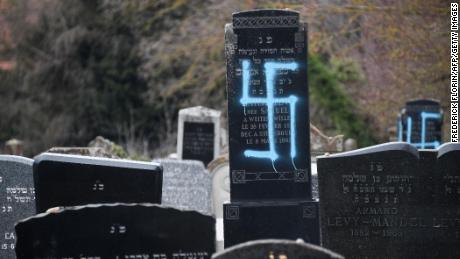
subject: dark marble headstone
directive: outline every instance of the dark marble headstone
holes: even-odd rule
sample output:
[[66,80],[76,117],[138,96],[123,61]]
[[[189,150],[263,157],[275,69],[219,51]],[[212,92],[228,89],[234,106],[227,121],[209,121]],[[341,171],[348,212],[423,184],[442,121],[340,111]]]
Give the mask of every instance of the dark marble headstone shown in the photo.
[[104,205],[90,205],[78,207],[72,207],[53,213],[45,213],[23,220],[16,225],[17,240],[16,253],[18,259],[43,258],[101,258],[105,259],[146,258],[152,259],[187,258],[208,259],[215,251],[214,239],[215,235],[214,227],[215,221],[211,216],[203,215],[197,212],[180,210],[149,204],[108,204]]
[[451,143],[440,146],[437,153],[437,160],[435,165],[434,178],[436,183],[435,198],[435,204],[433,207],[433,242],[429,243],[428,249],[434,252],[432,258],[460,258],[460,144],[455,144]]
[[32,165],[34,160],[22,157],[6,155],[0,155],[0,258],[14,258],[15,254],[14,250],[16,238],[14,231],[14,224],[21,219],[35,215],[35,194],[33,182]]
[[440,146],[442,142],[442,125],[443,113],[439,101],[427,99],[420,99],[407,102],[405,107],[398,116],[398,141],[402,141],[410,143],[419,148],[436,148]]
[[[301,230],[285,222],[303,218],[297,211],[301,211],[305,202],[311,202],[311,179],[310,160],[307,71],[307,31],[306,24],[299,22],[299,13],[286,10],[255,10],[233,14],[233,22],[225,26],[225,47],[227,63],[228,118],[229,126],[229,153],[231,188],[231,203],[224,206],[225,247],[242,242],[262,238],[277,238],[284,239],[309,237],[313,240],[319,241],[319,226]],[[236,221],[228,208],[239,207],[246,216]],[[257,212],[270,208],[272,215],[264,220]],[[318,216],[314,218],[304,218],[302,224],[312,226],[314,222],[318,223]],[[282,210],[288,208],[292,219],[283,215]],[[246,227],[252,224],[250,232]]]
[[[441,146],[439,150],[418,150],[412,145],[405,143],[389,143],[354,151],[333,155],[319,157],[317,161],[319,184],[322,243],[325,247],[342,254],[348,258],[396,259],[401,258],[460,258],[460,195],[459,183],[454,180],[460,169],[460,165],[457,161],[460,154],[460,144],[448,144]],[[446,190],[451,192],[452,201],[446,197]]]
[[227,59],[227,73],[230,161],[232,201],[272,199],[302,199],[311,196],[310,177],[309,126],[307,72],[307,33],[306,24],[299,22],[299,13],[285,10],[257,10],[233,14],[233,24],[226,24],[225,43]]
[[35,158],[33,169],[34,173],[34,180],[36,191],[36,200],[37,212],[43,212],[52,207],[84,205],[94,203],[112,203],[116,202],[135,203],[143,202],[156,203],[161,203],[162,185],[162,168],[159,164],[151,162],[144,162],[70,155],[43,153]]
[[253,240],[275,238],[281,238],[294,240],[301,238],[306,242],[316,244],[320,244],[318,226],[319,226],[318,203],[313,201],[307,202],[291,202],[254,204],[240,203],[224,204],[225,222],[225,226],[224,237],[225,247],[231,246],[245,242],[250,238],[249,240]]
[[242,259],[344,259],[344,257],[333,252],[318,246],[305,243],[300,241],[282,240],[269,240],[261,240],[248,242],[235,246],[231,247],[220,253],[213,255],[212,259],[233,259],[237,258]]

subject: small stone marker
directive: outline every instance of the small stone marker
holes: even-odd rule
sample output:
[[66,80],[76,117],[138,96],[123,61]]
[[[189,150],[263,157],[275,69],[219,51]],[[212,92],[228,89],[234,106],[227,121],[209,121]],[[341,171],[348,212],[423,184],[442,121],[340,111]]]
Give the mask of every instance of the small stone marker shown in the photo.
[[225,47],[227,62],[228,119],[229,123],[229,153],[231,188],[231,203],[224,204],[224,239],[225,247],[252,240],[272,238],[289,239],[303,239],[309,242],[319,244],[319,230],[318,203],[312,200],[311,185],[309,126],[307,63],[307,25],[299,21],[299,13],[287,10],[254,10],[233,14],[233,22],[225,26]]
[[163,166],[163,181],[162,204],[180,209],[195,210],[207,215],[212,215],[212,209],[211,192],[212,188],[210,175],[203,165],[202,161],[166,159],[153,160]]
[[22,157],[6,155],[0,155],[0,258],[14,258],[15,254],[14,250],[16,238],[14,231],[14,226],[16,222],[24,218],[29,217],[35,214],[35,194],[33,182],[32,165],[34,160]]
[[35,158],[33,171],[36,190],[36,200],[37,212],[43,212],[50,208],[54,207],[84,205],[94,203],[108,203],[119,202],[136,203],[140,202],[161,203],[162,183],[162,167],[156,163],[83,156],[58,154],[44,153]]
[[252,241],[231,247],[220,253],[216,254],[211,258],[216,259],[236,259],[234,258],[243,259],[345,259],[340,255],[319,246],[305,243],[301,241],[281,240],[259,240],[257,241]]
[[220,120],[221,112],[219,111],[200,106],[198,106],[179,110],[178,129],[177,152],[179,159],[189,159],[202,161],[204,165],[206,165],[220,154]]
[[344,147],[345,151],[351,151],[357,149],[357,142],[356,140],[352,138],[349,138],[345,140]]
[[16,253],[18,259],[43,258],[146,258],[153,259],[186,258],[209,259],[214,252],[214,219],[210,216],[203,215],[197,212],[180,210],[149,204],[106,204],[104,205],[91,205],[76,207],[71,207],[52,213],[45,213],[23,220],[16,225],[17,240]]
[[23,141],[16,139],[13,138],[5,142],[4,153],[10,155],[22,156],[23,154],[24,145]]
[[438,100],[420,99],[407,102],[405,108],[403,109],[398,117],[398,141],[402,141],[410,143],[417,147],[422,149],[429,148],[436,148],[440,146],[442,142],[442,125],[443,113]]
[[444,144],[437,150],[418,150],[412,145],[405,143],[390,143],[328,156],[318,157],[318,167],[322,240],[324,247],[342,254],[348,258],[370,258],[379,259],[390,258],[394,259],[405,258],[460,258],[460,144]]

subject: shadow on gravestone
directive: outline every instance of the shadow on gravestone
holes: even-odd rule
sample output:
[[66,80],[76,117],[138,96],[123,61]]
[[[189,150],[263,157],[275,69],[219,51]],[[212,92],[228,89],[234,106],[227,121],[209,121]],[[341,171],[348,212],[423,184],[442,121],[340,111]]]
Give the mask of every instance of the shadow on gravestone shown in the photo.
[[15,242],[14,224],[21,219],[29,217],[35,214],[35,194],[33,182],[32,165],[34,160],[22,157],[6,155],[0,155],[0,258],[14,258],[15,254],[14,250]]
[[211,177],[201,161],[189,160],[161,159],[152,160],[161,164],[163,168],[162,204],[180,209],[194,210],[207,215],[212,215],[211,190]]
[[73,206],[97,203],[112,203],[116,202],[135,203],[143,202],[154,203],[161,203],[162,181],[162,167],[157,163],[83,156],[43,153],[35,158],[33,169],[35,187],[36,189],[36,204],[38,213],[43,212],[50,208],[65,206]]
[[212,259],[345,259],[340,255],[319,246],[309,244],[299,241],[268,239],[266,240],[260,240],[247,242],[228,248],[220,253],[213,255]]
[[419,150],[407,143],[398,142],[384,144],[340,154],[318,157],[318,163],[322,243],[326,247],[342,254],[349,258],[401,259],[406,258],[460,258],[460,150],[460,144],[445,144],[437,150]]
[[215,222],[213,218],[193,211],[184,211],[152,204],[95,204],[85,206],[71,207],[52,213],[43,213],[21,221],[16,226],[17,240],[16,253],[18,259],[43,258],[108,258],[112,259],[125,258],[156,258],[160,259],[173,258],[187,258],[208,259],[214,252],[214,226]]

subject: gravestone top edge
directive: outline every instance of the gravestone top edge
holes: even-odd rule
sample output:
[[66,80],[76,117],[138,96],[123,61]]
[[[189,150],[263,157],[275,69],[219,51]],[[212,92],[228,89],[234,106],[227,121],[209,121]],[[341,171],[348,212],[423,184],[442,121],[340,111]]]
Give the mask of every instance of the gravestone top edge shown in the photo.
[[75,155],[52,153],[45,152],[34,157],[34,164],[37,165],[43,162],[49,161],[58,162],[78,164],[96,165],[100,166],[115,167],[127,168],[149,170],[153,170],[158,172],[162,171],[162,167],[160,163],[150,162],[138,161],[122,159],[117,159],[98,157],[91,157],[87,156]]
[[202,106],[194,106],[196,107],[192,107],[181,109],[179,111],[179,115],[185,116],[183,115],[190,116],[205,116],[216,117],[220,117],[222,112],[218,110],[213,109]]
[[161,165],[163,163],[171,163],[187,165],[197,166],[203,169],[203,171],[206,170],[206,167],[205,167],[203,162],[198,160],[186,159],[181,159],[163,158],[155,158],[157,159],[153,159],[152,162],[157,163]]
[[438,159],[442,157],[444,155],[452,151],[456,150],[460,151],[460,143],[456,143],[448,142],[449,143],[445,143],[438,147],[438,153],[437,157]]
[[331,258],[340,259],[344,259],[344,257],[327,249],[320,246],[315,245],[301,241],[297,241],[281,239],[264,239],[258,240],[250,241],[243,243],[230,247],[219,253],[215,253],[212,257],[212,259],[218,258],[227,254],[230,254],[236,251],[243,250],[247,248],[255,246],[274,245],[292,245],[300,247],[303,247],[319,254],[323,254],[327,255]]
[[28,158],[20,156],[12,155],[0,155],[0,161],[5,161],[14,162],[23,163],[25,164],[32,165],[34,161],[33,159]]
[[419,104],[428,105],[440,105],[440,101],[436,99],[413,99],[406,102],[406,105],[421,105]]
[[192,214],[196,214],[212,218],[212,216],[199,212],[195,210],[179,209],[171,206],[167,206],[158,204],[148,203],[99,203],[97,204],[90,204],[75,206],[64,207],[48,212],[39,213],[24,219],[19,220],[15,225],[26,222],[30,220],[42,218],[52,215],[77,211],[87,210],[100,208],[123,207],[140,207],[149,208],[154,207],[174,211],[191,213]]
[[363,148],[355,150],[339,153],[328,155],[318,156],[317,159],[318,160],[326,158],[338,158],[354,156],[359,155],[363,155],[381,152],[390,151],[403,151],[407,152],[411,154],[418,159],[419,156],[417,148],[410,144],[405,142],[391,142],[368,147]]
[[233,17],[246,17],[251,16],[255,17],[266,16],[279,16],[284,15],[295,16],[299,17],[300,13],[296,11],[289,9],[257,9],[253,10],[249,10],[231,13]]
[[253,206],[262,207],[271,207],[279,205],[286,206],[296,206],[300,203],[307,203],[316,202],[317,200],[312,198],[310,199],[283,199],[261,200],[254,200],[232,201],[225,201],[224,204],[233,205],[240,207],[255,207]]
[[232,24],[234,29],[250,29],[281,28],[298,28],[300,24],[299,19],[299,13],[295,11],[290,10],[276,9],[259,9],[255,10],[245,11],[233,13],[232,18]]

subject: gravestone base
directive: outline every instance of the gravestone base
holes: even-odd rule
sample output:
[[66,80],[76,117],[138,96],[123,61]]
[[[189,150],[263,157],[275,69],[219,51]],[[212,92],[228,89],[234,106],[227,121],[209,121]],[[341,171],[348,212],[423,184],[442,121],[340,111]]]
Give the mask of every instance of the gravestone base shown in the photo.
[[224,246],[228,247],[245,242],[260,239],[288,239],[292,240],[301,239],[308,243],[316,244],[320,245],[320,234],[319,225],[318,206],[319,202],[315,201],[275,201],[271,202],[238,202],[224,204]]

